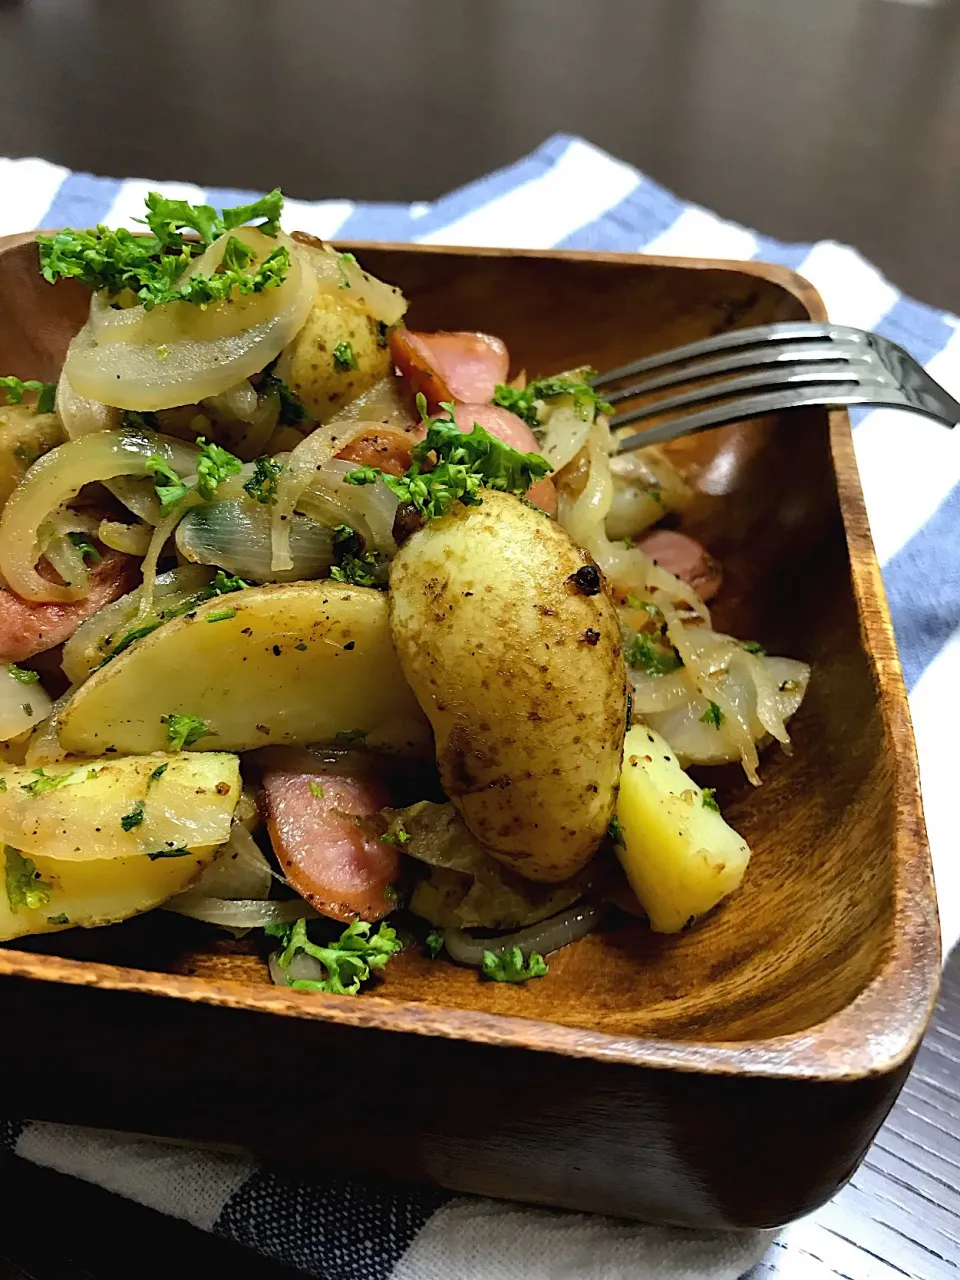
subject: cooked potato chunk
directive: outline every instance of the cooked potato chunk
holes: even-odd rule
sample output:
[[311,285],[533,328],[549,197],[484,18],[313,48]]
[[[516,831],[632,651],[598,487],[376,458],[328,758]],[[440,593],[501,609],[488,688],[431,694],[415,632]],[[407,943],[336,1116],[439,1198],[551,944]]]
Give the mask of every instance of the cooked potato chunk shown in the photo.
[[589,860],[605,833],[613,808],[625,719],[625,677],[616,612],[603,588],[598,570],[555,521],[506,494],[484,490],[482,506],[459,507],[410,536],[391,569],[391,630],[403,670],[432,724],[443,786],[472,833],[491,853],[529,879],[554,882],[569,878]]
[[399,668],[390,638],[386,596],[377,590],[326,581],[263,586],[212,599],[187,615],[168,622],[95,672],[66,705],[60,721],[60,742],[68,751],[92,756],[113,749],[123,754],[162,750],[168,745],[172,715],[196,717],[209,731],[186,744],[201,749],[243,750],[281,743],[361,742],[369,747],[421,752],[429,747],[429,728]]
[[4,504],[29,467],[41,456],[60,444],[64,438],[63,428],[57,416],[52,413],[38,414],[32,404],[0,405],[0,507]]
[[618,856],[639,902],[648,915],[653,931],[672,933],[704,914],[739,886],[751,855],[746,842],[727,825],[711,798],[685,774],[666,742],[653,729],[637,724],[626,736],[617,810],[623,843],[617,845]]
[[305,407],[310,417],[325,423],[346,405],[391,372],[390,354],[376,320],[351,302],[345,292],[342,297],[319,293],[305,324],[279,360],[277,372]]
[[4,893],[0,894],[0,940],[74,926],[91,927],[120,920],[155,906],[186,887],[198,875],[230,833],[231,818],[241,792],[237,757],[222,752],[96,760],[82,765],[51,765],[41,771],[7,765],[1,769],[4,788],[0,793],[0,841],[3,845]]

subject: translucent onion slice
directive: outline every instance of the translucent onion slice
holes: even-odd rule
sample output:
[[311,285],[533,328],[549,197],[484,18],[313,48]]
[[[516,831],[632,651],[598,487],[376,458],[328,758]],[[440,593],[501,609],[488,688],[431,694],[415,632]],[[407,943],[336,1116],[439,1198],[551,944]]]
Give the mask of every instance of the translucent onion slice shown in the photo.
[[128,554],[141,557],[145,555],[148,549],[152,531],[150,525],[144,523],[130,524],[105,519],[100,522],[97,531],[97,536],[102,543],[112,549]]
[[398,550],[392,533],[398,504],[397,496],[383,483],[359,486],[346,483],[346,476],[357,467],[354,462],[333,458],[311,477],[309,484],[297,501],[297,509],[327,524],[345,523],[361,534],[370,548],[392,557]]
[[499,956],[516,946],[520,947],[525,959],[533,952],[543,955],[559,950],[589,933],[601,923],[605,912],[604,905],[580,903],[544,921],[509,934],[478,939],[461,930],[449,930],[443,935],[447,952],[455,962],[479,968],[487,951]]
[[632,688],[632,712],[635,717],[639,716],[644,717],[651,713],[669,710],[690,700],[691,690],[682,669],[672,674],[658,676],[649,674],[628,665],[627,676]]
[[245,379],[217,396],[209,398],[203,402],[204,406],[208,406],[223,418],[249,423],[254,421],[259,405],[257,393],[248,379]]
[[[140,609],[143,588],[137,587],[134,591],[107,605],[81,624],[64,646],[62,654],[62,668],[68,679],[76,685],[81,684],[106,655],[134,625]],[[154,588],[154,604],[158,611],[177,607],[208,585],[214,575],[210,568],[190,565],[176,568],[158,576]]]
[[232,574],[257,582],[288,581],[319,578],[327,572],[333,561],[333,536],[331,528],[297,513],[291,517],[289,546],[292,564],[288,570],[274,571],[272,567],[271,524],[270,509],[248,498],[210,502],[188,512],[177,529],[176,544],[179,551],[189,562],[217,566]]
[[291,923],[301,918],[317,918],[317,913],[302,899],[292,899],[280,901],[242,900],[226,900],[203,896],[195,897],[191,890],[167,900],[163,909],[204,922],[230,928],[246,928],[263,927],[269,924]]
[[320,292],[352,302],[378,321],[389,326],[398,323],[406,312],[407,303],[400,290],[381,281],[363,270],[352,256],[344,254],[321,242],[298,235],[294,238],[315,273]]
[[[65,364],[59,380],[56,395],[56,409],[68,438],[72,440],[93,432],[117,429],[120,422],[120,410],[80,395],[74,390],[67,377]],[[71,341],[67,354],[68,361],[72,352],[80,353],[91,350],[96,345],[89,325],[87,323]]]
[[330,425],[358,420],[399,429],[408,429],[419,422],[419,415],[415,412],[412,401],[402,380],[391,374],[348,403],[329,420]]
[[125,319],[140,308],[115,311],[111,317],[98,316],[100,327],[96,344],[88,349],[71,348],[63,369],[76,393],[109,405],[141,411],[152,411],[200,401],[221,394],[266,366],[289,343],[304,324],[316,294],[314,277],[294,248],[288,273],[280,286],[203,309],[192,304],[174,303]]
[[293,561],[290,551],[291,519],[300,497],[336,453],[341,450],[354,439],[370,430],[370,424],[361,422],[336,425],[329,424],[318,428],[298,444],[289,455],[278,482],[277,500],[272,509],[271,544],[272,548],[271,567],[272,572],[283,572],[293,569]]
[[26,747],[24,762],[28,767],[34,768],[61,762],[67,755],[66,750],[60,745],[58,733],[60,716],[70,700],[74,691],[73,686],[62,694],[52,705],[47,716],[36,725]]
[[[591,433],[592,424],[577,414],[571,403],[558,403],[548,414],[541,428],[540,446],[541,451],[556,472],[567,466],[586,444]],[[565,402],[571,398],[565,397]]]
[[29,730],[48,716],[53,709],[53,702],[40,683],[25,684],[13,675],[8,665],[0,663],[0,741],[5,742]]
[[274,873],[262,851],[247,829],[234,818],[230,838],[220,849],[185,893],[190,899],[213,898],[222,900],[265,901],[269,896],[274,878]]
[[[71,601],[82,597],[83,591],[47,581],[35,569],[42,551],[41,526],[55,512],[74,497],[85,484],[121,476],[145,476],[150,454],[159,453],[176,471],[182,468],[186,459],[194,459],[198,451],[195,446],[153,433],[115,431],[92,433],[59,446],[33,464],[6,504],[0,517],[0,575],[8,587],[26,599],[45,601]],[[187,470],[195,469],[195,463],[187,462]]]

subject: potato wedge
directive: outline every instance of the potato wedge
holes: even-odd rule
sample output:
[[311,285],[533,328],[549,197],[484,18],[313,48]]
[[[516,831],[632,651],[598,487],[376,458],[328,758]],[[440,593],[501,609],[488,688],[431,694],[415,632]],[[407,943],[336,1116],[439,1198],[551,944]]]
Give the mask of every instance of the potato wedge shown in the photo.
[[617,845],[616,852],[637,898],[656,932],[674,933],[708,911],[739,886],[747,867],[751,850],[710,803],[710,797],[688,777],[664,739],[645,725],[636,725],[626,735],[617,809],[623,843]]
[[625,721],[626,685],[618,619],[595,567],[558,524],[510,495],[484,490],[482,506],[459,507],[410,536],[394,561],[391,572],[391,631],[403,671],[433,726],[443,787],[477,840],[499,859],[528,879],[552,882],[568,879],[589,860],[605,833],[613,811]]
[[0,835],[4,891],[0,893],[0,940],[75,926],[91,927],[114,922],[154,907],[190,885],[229,836],[232,814],[241,793],[238,758],[226,753],[191,754],[108,759],[70,766],[54,765],[40,771],[10,766],[1,768],[5,789],[0,792]]
[[353,304],[346,293],[340,298],[319,293],[304,325],[278,362],[277,373],[288,385],[312,418],[319,422],[326,422],[340,410],[391,372],[390,354],[376,321],[359,307]]
[[112,749],[124,755],[166,748],[170,713],[198,716],[211,731],[191,745],[200,749],[244,750],[281,743],[331,743],[360,740],[368,747],[419,753],[429,749],[429,727],[401,673],[390,639],[386,597],[377,590],[328,581],[269,585],[212,599],[188,614],[168,622],[95,672],[66,705],[60,720],[60,742],[68,752],[98,756]]

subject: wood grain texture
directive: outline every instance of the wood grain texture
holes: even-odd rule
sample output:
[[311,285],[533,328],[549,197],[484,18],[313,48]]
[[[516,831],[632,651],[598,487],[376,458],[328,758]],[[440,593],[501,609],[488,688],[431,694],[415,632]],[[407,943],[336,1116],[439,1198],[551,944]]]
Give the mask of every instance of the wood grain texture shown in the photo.
[[[35,1114],[227,1140],[239,1114],[249,1139],[250,1103],[266,1091],[277,1061],[304,1063],[303,1095],[317,1095],[317,1061],[330,1079],[353,1079],[360,1097],[376,1093],[371,1064],[389,1060],[403,1088],[381,1115],[330,1114],[319,1098],[293,1120],[264,1115],[251,1140],[266,1150],[301,1153],[319,1126],[392,1134],[375,1152],[361,1145],[364,1166],[395,1173],[392,1162],[453,1188],[695,1223],[771,1226],[816,1207],[849,1176],[897,1092],[932,1007],[939,965],[936,915],[906,702],[844,415],[812,411],[722,429],[678,444],[677,450],[697,478],[698,496],[684,524],[725,564],[728,584],[716,612],[717,625],[813,663],[815,679],[795,726],[795,754],[766,756],[762,791],[754,792],[731,769],[717,775],[724,810],[756,850],[744,890],[696,929],[672,938],[654,937],[635,922],[616,922],[554,958],[549,980],[520,989],[477,982],[474,974],[406,952],[393,961],[377,993],[355,1000],[310,996],[270,987],[256,942],[226,943],[204,930],[157,915],[91,934],[66,933],[0,952],[0,1004],[39,1029],[70,1026],[85,1074],[54,1092],[45,1066],[20,1062],[16,1046],[1,1070],[29,1076]],[[587,362],[601,367],[734,327],[823,314],[811,287],[779,268],[609,255],[518,253],[353,245],[365,264],[411,296],[413,327],[484,328],[505,338],[516,367],[542,373]],[[37,281],[33,246],[20,244],[0,254],[0,363],[20,375],[53,377],[83,298]],[[738,1135],[765,1114],[779,1129],[790,1172],[772,1186],[764,1147],[745,1153]],[[127,1045],[137,1058],[136,1088],[113,1069]],[[236,1068],[211,1094],[210,1073],[225,1059]],[[490,1092],[490,1079],[511,1080],[511,1088]]]

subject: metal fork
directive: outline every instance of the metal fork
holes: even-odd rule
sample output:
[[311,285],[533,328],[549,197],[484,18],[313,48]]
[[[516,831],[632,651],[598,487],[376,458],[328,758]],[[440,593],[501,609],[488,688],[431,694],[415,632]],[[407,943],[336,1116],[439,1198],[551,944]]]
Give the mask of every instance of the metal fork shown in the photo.
[[656,391],[708,379],[724,378],[620,411],[610,420],[613,429],[680,410],[679,417],[619,440],[618,453],[666,441],[727,423],[800,406],[882,405],[917,412],[951,428],[960,420],[960,405],[901,347],[876,334],[830,323],[788,322],[732,331],[632,362],[594,377],[592,384],[614,406]]

